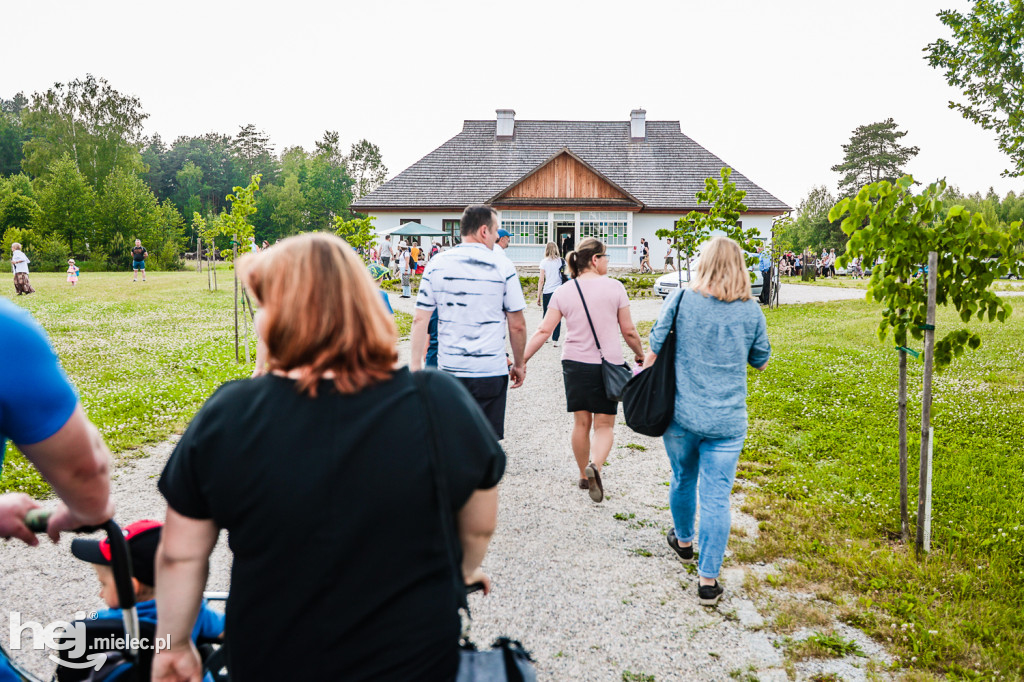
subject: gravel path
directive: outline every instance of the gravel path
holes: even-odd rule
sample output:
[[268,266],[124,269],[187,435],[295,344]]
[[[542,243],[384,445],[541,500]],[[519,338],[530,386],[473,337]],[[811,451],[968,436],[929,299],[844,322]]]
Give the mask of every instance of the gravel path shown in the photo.
[[[474,640],[484,646],[500,634],[519,639],[534,653],[543,680],[622,680],[626,671],[660,680],[729,680],[739,672],[754,672],[761,681],[786,680],[781,637],[762,627],[767,616],[743,587],[745,575],[772,573],[774,566],[737,566],[728,560],[721,580],[727,591],[717,610],[697,605],[696,576],[687,571],[664,541],[672,522],[667,506],[669,467],[661,441],[633,434],[621,421],[616,427],[615,445],[604,474],[608,498],[599,506],[575,486],[577,475],[569,443],[572,418],[565,410],[559,351],[548,343],[531,362],[524,387],[510,393],[504,445],[509,463],[501,488],[499,528],[484,565],[495,585],[490,597],[471,596]],[[67,618],[77,610],[100,608],[98,584],[90,567],[70,556],[68,537],[58,545],[29,549],[15,542],[0,545],[0,611],[19,610],[23,619],[44,623]],[[173,441],[144,449],[145,456],[122,459],[114,485],[119,519],[162,518],[163,502],[154,484],[173,446]],[[818,672],[836,672],[845,680],[865,680],[865,658],[798,664],[799,680]],[[223,538],[215,551],[208,589],[227,590],[230,556]],[[834,288],[787,286],[799,300],[836,300],[864,293]],[[758,522],[738,510],[742,494],[734,495],[733,533],[756,537]],[[861,633],[837,624],[842,635],[853,638],[876,660],[886,663],[889,657]],[[662,301],[646,300],[633,303],[634,321],[654,319]],[[42,674],[52,669],[41,652],[22,652],[17,657]],[[540,321],[540,308],[531,304],[526,316],[531,331]],[[411,301],[392,296],[395,309],[411,311]],[[774,594],[772,598],[814,599],[811,595]],[[408,361],[408,341],[400,343],[400,360]]]

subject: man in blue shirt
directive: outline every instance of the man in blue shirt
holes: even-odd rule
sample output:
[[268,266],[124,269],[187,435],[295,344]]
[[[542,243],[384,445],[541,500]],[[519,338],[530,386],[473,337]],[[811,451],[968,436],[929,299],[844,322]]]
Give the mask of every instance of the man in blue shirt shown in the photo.
[[759,267],[763,279],[763,283],[759,300],[763,305],[768,305],[770,301],[770,294],[772,270],[772,262],[770,253],[770,249],[764,246],[758,246],[757,248],[759,255]]
[[[47,532],[52,541],[57,542],[60,532],[90,525],[99,525],[113,516],[115,506],[109,496],[109,452],[96,428],[89,422],[43,331],[27,312],[5,300],[0,300],[0,355],[5,361],[0,377],[0,463],[10,438],[43,475],[61,499],[52,515]],[[24,523],[26,512],[41,505],[22,493],[0,494],[0,538],[15,537],[34,547],[39,540]],[[0,658],[0,681],[21,680],[5,658]]]

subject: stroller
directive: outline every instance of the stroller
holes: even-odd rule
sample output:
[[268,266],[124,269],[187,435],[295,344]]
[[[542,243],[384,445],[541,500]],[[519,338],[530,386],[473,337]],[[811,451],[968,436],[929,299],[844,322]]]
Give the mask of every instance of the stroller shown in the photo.
[[[122,614],[122,619],[90,619],[74,621],[58,641],[60,662],[49,682],[75,682],[81,680],[100,682],[147,682],[150,678],[154,650],[150,647],[141,649],[140,642],[155,643],[155,622],[139,621],[132,582],[132,572],[127,543],[118,524],[110,520],[101,526],[82,528],[75,532],[86,533],[101,530],[106,532],[111,551],[111,565]],[[204,665],[204,674],[208,673],[215,682],[228,682],[229,678],[226,666],[226,650],[220,641],[197,643]],[[47,682],[16,664],[6,649],[0,645],[0,655],[9,666],[9,670],[0,672],[0,679],[22,682]],[[46,532],[51,510],[31,510],[24,521],[34,533]],[[225,601],[228,593],[209,592],[203,594],[208,600]],[[84,633],[84,643],[75,640]]]

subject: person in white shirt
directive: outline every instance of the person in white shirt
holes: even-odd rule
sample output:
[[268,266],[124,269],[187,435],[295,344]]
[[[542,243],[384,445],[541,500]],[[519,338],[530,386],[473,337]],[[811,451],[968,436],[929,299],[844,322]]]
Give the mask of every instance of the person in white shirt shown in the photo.
[[385,238],[382,243],[380,250],[380,260],[383,267],[388,268],[392,255],[392,249],[390,239]]
[[12,257],[11,262],[14,275],[14,286],[18,295],[35,293],[35,290],[30,286],[28,275],[28,265],[30,261],[23,251],[20,243],[12,243]]
[[[498,237],[498,218],[491,206],[473,205],[464,210],[460,224],[462,243],[438,255],[429,262],[420,283],[411,335],[411,370],[423,369],[427,340],[427,327],[434,310],[438,312],[438,367],[459,379],[481,407],[499,439],[504,437],[504,420],[509,378],[513,380],[512,389],[521,386],[525,378],[524,352],[526,339],[525,302],[516,268],[508,258],[494,252],[494,244]],[[510,370],[505,350],[507,327],[514,362]]]
[[[563,283],[562,275],[565,262],[560,256],[558,247],[555,242],[548,242],[545,251],[545,257],[539,264],[540,272],[538,284],[538,305],[542,306],[543,314],[546,315],[551,297],[554,293]],[[561,323],[559,321],[551,336],[554,346],[559,346]]]

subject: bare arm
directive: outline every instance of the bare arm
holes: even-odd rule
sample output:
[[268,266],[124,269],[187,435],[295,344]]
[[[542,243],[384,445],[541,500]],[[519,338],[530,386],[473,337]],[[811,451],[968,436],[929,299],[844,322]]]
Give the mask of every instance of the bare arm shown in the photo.
[[629,306],[625,306],[618,309],[618,321],[621,333],[627,344],[634,353],[636,362],[642,365],[644,353],[641,340],[634,323],[631,318],[630,310]]
[[423,369],[427,345],[428,337],[427,328],[433,311],[417,308],[415,313],[411,331],[411,351],[410,366],[411,370],[415,371]]
[[109,477],[110,453],[97,429],[87,418],[79,403],[68,420],[55,434],[40,442],[30,445],[19,445],[20,449],[50,483],[62,501],[54,513],[48,527],[48,533],[55,543],[61,530],[70,530],[87,525],[98,525],[113,517],[114,504],[109,495]]
[[475,491],[458,513],[457,522],[459,537],[463,552],[463,574],[466,584],[484,582],[486,594],[490,592],[490,580],[481,570],[481,565],[497,523],[498,501],[497,486],[489,489]]
[[542,305],[542,294],[545,282],[545,272],[543,268],[541,268],[538,281],[538,294],[537,301],[538,305]]
[[170,648],[157,654],[153,663],[153,680],[200,682],[202,675],[202,668],[198,654],[191,639],[191,633],[197,618],[209,568],[209,556],[218,539],[218,529],[212,520],[197,520],[182,515],[168,507],[160,544],[156,556],[156,594],[158,614],[157,635],[170,643]]
[[524,312],[521,310],[516,312],[507,312],[506,316],[509,332],[510,344],[512,349],[513,363],[512,375],[513,381],[512,388],[519,388],[525,379],[526,371],[524,353],[526,341],[526,325]]
[[561,312],[557,308],[549,307],[547,314],[544,317],[540,325],[535,332],[530,338],[525,350],[525,354],[524,363],[528,362],[550,336],[561,320],[562,316]]

